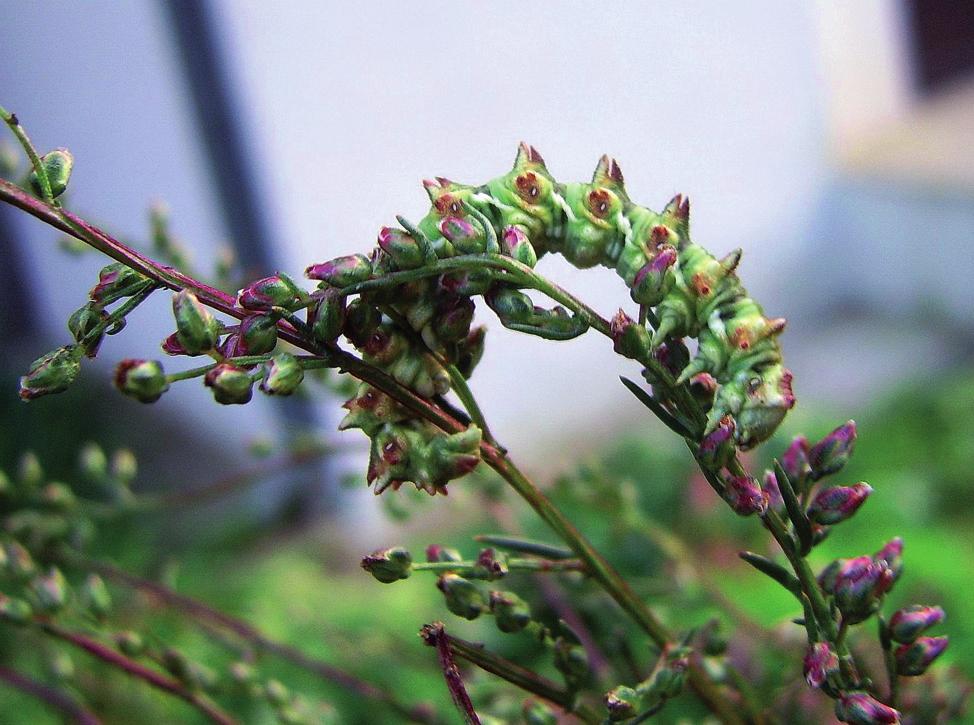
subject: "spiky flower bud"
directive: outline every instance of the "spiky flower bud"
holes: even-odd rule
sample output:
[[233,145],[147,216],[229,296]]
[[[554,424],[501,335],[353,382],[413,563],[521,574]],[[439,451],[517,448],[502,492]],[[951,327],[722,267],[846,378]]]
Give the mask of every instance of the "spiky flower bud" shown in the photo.
[[237,304],[244,309],[259,312],[269,311],[273,307],[279,307],[290,309],[298,304],[300,297],[300,291],[296,284],[286,275],[282,273],[260,279],[239,290],[237,297]]
[[907,644],[913,643],[922,633],[944,620],[945,612],[940,606],[913,605],[896,611],[891,617],[888,623],[888,628],[891,638],[897,642]]
[[610,332],[613,342],[615,352],[631,359],[643,359],[651,348],[651,335],[645,326],[638,324],[624,312],[621,308],[610,322]]
[[384,252],[390,256],[399,269],[413,269],[423,266],[425,259],[423,248],[415,238],[407,232],[397,228],[387,227],[381,227],[378,237],[378,245]]
[[528,237],[520,227],[514,226],[508,226],[503,232],[501,236],[500,243],[502,253],[513,258],[521,263],[533,268],[537,262],[537,254]]
[[312,296],[313,302],[309,307],[307,313],[307,322],[314,340],[321,344],[333,342],[338,338],[341,333],[346,320],[346,298],[338,289],[329,287],[324,290],[316,291]]
[[103,579],[96,574],[90,573],[86,579],[80,591],[81,600],[84,606],[93,614],[99,618],[106,616],[109,612],[111,608],[111,597],[107,587]]
[[805,482],[811,471],[808,460],[809,444],[805,436],[796,436],[782,456],[780,461],[782,466],[796,490],[802,490]]
[[30,621],[33,615],[33,611],[31,605],[26,601],[20,598],[14,597],[10,597],[0,592],[0,619],[16,624],[24,624]]
[[99,282],[89,291],[89,297],[92,302],[100,304],[107,304],[123,294],[131,294],[137,283],[148,280],[142,274],[121,263],[116,262],[105,267],[99,272]]
[[810,687],[819,688],[825,683],[829,675],[836,673],[839,669],[839,661],[836,654],[827,642],[816,642],[809,647],[804,658],[803,669],[806,681]]
[[383,583],[392,583],[399,580],[408,578],[412,571],[412,558],[410,552],[402,547],[395,547],[375,551],[362,559],[361,564],[362,568],[369,572],[374,578]]
[[698,459],[703,465],[712,470],[718,470],[726,466],[733,456],[736,450],[734,435],[736,425],[732,416],[728,415],[722,418],[715,429],[704,437],[700,444],[698,451]]
[[192,292],[183,289],[173,295],[172,302],[173,314],[177,325],[176,338],[182,348],[188,355],[196,356],[214,348],[219,340],[220,324]]
[[360,254],[355,254],[338,257],[327,262],[309,266],[305,271],[305,275],[310,279],[323,281],[334,287],[345,287],[369,279],[372,274],[372,264],[367,256]]
[[229,363],[220,363],[208,372],[204,378],[204,384],[212,389],[215,401],[223,405],[240,404],[245,404],[251,401],[253,380],[248,371]]
[[854,725],[897,725],[900,721],[900,712],[878,701],[866,692],[860,691],[844,692],[835,705],[835,714],[840,721]]
[[463,218],[454,216],[446,216],[439,222],[439,229],[442,235],[462,254],[470,254],[483,253],[486,248],[486,239],[482,229],[478,226]]
[[275,318],[269,315],[253,315],[242,320],[239,327],[237,348],[238,354],[244,356],[265,354],[271,352],[277,346],[277,322]]
[[446,605],[449,610],[458,616],[471,620],[478,618],[483,612],[488,610],[488,603],[481,589],[473,582],[452,573],[447,573],[440,576],[437,582],[437,586],[444,595]]
[[[73,167],[73,156],[67,148],[59,148],[42,156],[40,160],[43,168],[48,179],[52,196],[56,198],[65,192]],[[29,182],[35,194],[42,197],[42,188],[36,169],[31,171],[29,178]]]
[[80,358],[82,354],[81,348],[72,345],[59,348],[46,354],[31,364],[26,375],[20,378],[20,386],[19,395],[22,400],[28,401],[44,395],[62,392],[73,383],[80,371]]
[[842,469],[852,454],[857,433],[855,422],[851,420],[838,427],[813,446],[808,453],[808,463],[810,467],[812,480],[817,480],[837,472]]
[[748,516],[754,514],[765,514],[769,503],[767,496],[756,479],[750,476],[741,476],[729,475],[724,478],[725,487],[724,498],[734,511],[741,516]]
[[490,591],[489,607],[495,618],[496,625],[502,632],[509,633],[519,632],[525,628],[532,620],[530,608],[526,602],[513,592],[503,591]]
[[48,613],[53,613],[63,608],[67,601],[68,595],[68,584],[62,573],[57,567],[51,567],[47,574],[37,576],[30,582],[30,589],[40,609]]
[[948,636],[938,637],[919,637],[912,643],[900,645],[894,652],[897,674],[904,676],[919,676],[925,673],[928,668],[942,653],[948,645]]
[[808,509],[808,517],[816,523],[823,525],[833,525],[841,522],[851,517],[865,501],[874,489],[863,481],[852,486],[836,486],[824,489],[817,494]]
[[105,332],[104,328],[98,330],[108,318],[108,313],[99,306],[93,303],[88,303],[75,311],[68,319],[67,326],[75,341],[82,345],[85,355],[90,358],[94,358],[103,339]]
[[289,353],[280,353],[264,364],[264,378],[260,385],[260,391],[270,395],[291,395],[300,385],[304,377],[304,370],[297,358]]
[[116,387],[125,394],[143,403],[151,403],[156,401],[170,388],[162,366],[158,361],[150,360],[128,359],[120,362],[116,368],[114,380]]
[[894,580],[893,573],[884,561],[876,562],[871,557],[863,556],[852,559],[844,560],[834,573],[834,584],[832,588],[836,605],[847,623],[854,624],[864,621],[877,610],[885,593],[891,588]]

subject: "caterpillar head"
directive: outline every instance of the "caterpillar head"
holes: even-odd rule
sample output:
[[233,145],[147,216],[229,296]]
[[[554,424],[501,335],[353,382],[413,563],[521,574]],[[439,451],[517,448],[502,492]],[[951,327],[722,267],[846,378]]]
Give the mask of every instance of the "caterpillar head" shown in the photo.
[[775,365],[764,370],[760,375],[752,374],[744,384],[743,389],[744,393],[743,402],[737,416],[737,440],[742,449],[750,448],[771,436],[784,418],[787,412],[794,406],[795,400],[791,387],[792,373],[780,365]]

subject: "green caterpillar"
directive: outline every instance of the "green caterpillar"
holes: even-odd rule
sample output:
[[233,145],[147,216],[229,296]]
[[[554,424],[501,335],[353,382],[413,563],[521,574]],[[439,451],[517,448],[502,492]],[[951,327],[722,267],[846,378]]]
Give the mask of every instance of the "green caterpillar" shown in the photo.
[[[579,269],[600,265],[615,269],[630,290],[633,301],[655,309],[658,325],[646,349],[629,355],[643,360],[667,340],[689,336],[698,340],[698,352],[677,377],[681,384],[702,373],[712,375],[717,384],[705,432],[710,433],[728,416],[735,422],[735,440],[744,449],[770,437],[794,403],[790,372],[783,367],[776,336],[784,329],[785,320],[766,318],[760,305],[748,296],[735,272],[741,256],[739,249],[720,261],[689,239],[689,202],[679,194],[658,213],[630,201],[618,163],[606,156],[601,157],[591,183],[558,183],[553,179],[536,149],[521,143],[512,171],[481,186],[461,185],[442,178],[423,182],[433,206],[417,228],[430,242],[437,257],[498,250],[532,267],[545,252],[559,253]],[[522,293],[500,286],[485,297],[507,327],[546,336],[567,338],[584,332],[584,326],[559,311],[539,311]]]

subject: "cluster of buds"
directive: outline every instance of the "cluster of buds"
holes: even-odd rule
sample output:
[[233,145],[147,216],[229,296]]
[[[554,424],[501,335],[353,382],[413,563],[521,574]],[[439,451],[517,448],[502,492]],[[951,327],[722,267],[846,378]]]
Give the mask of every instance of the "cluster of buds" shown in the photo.
[[944,636],[921,636],[928,630],[943,621],[945,614],[943,609],[937,606],[915,605],[896,611],[885,626],[885,637],[897,645],[893,651],[896,673],[902,676],[918,676],[924,674],[930,665],[938,658],[948,645],[948,638]]
[[892,567],[888,561],[878,555],[873,557],[867,556],[838,560],[829,565],[820,575],[819,582],[825,592],[833,596],[835,604],[846,624],[856,624],[864,621],[873,615],[879,608],[885,595],[892,587],[899,575],[898,571]]
[[690,651],[686,646],[667,648],[661,655],[651,675],[645,680],[634,687],[620,685],[607,693],[604,698],[610,722],[619,722],[629,720],[644,714],[648,711],[656,711],[668,700],[678,695],[683,690],[689,665]]

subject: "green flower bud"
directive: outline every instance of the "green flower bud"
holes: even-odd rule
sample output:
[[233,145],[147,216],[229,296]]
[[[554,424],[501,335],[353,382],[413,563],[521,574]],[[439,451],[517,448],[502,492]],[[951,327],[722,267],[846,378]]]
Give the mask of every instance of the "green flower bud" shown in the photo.
[[286,705],[290,699],[290,693],[287,687],[277,679],[269,679],[265,685],[265,693],[268,701],[275,705],[280,706]]
[[115,372],[115,385],[123,393],[143,403],[151,403],[156,401],[170,388],[162,366],[158,361],[128,359],[119,363]]
[[16,541],[9,541],[3,547],[5,555],[5,566],[6,570],[14,579],[23,580],[30,578],[36,571],[36,566],[32,557],[29,552],[23,545]]
[[238,352],[244,356],[265,354],[271,352],[277,346],[277,324],[276,319],[268,315],[256,315],[245,318],[239,325],[239,334]]
[[138,657],[145,651],[145,644],[142,637],[139,633],[132,631],[123,631],[114,635],[115,644],[120,651],[130,657]]
[[244,309],[255,311],[268,311],[273,307],[282,307],[290,309],[298,304],[301,292],[295,283],[286,274],[280,273],[276,275],[258,280],[238,291],[237,304]]
[[75,674],[75,667],[72,659],[65,651],[56,651],[51,654],[47,664],[49,672],[53,679],[59,682],[66,682],[72,680]]
[[610,325],[610,331],[614,344],[614,348],[617,353],[632,359],[645,359],[651,349],[651,335],[647,328],[643,325],[638,324],[621,310],[612,319]]
[[44,481],[45,474],[38,457],[33,451],[27,451],[21,455],[18,464],[18,483],[23,490],[29,491],[41,485]]
[[381,316],[378,310],[371,304],[359,298],[352,301],[347,308],[345,322],[343,326],[343,332],[350,342],[357,347],[362,347],[378,328],[381,321]]
[[16,624],[25,624],[30,621],[33,615],[33,611],[30,604],[25,600],[0,593],[0,619]]
[[501,591],[492,591],[490,595],[489,606],[495,617],[495,623],[502,632],[513,633],[523,630],[532,620],[531,612],[527,603],[513,592]]
[[221,328],[220,324],[192,292],[184,289],[174,294],[172,301],[173,312],[177,327],[176,337],[186,354],[193,356],[201,354],[214,348],[218,342]]
[[57,482],[52,482],[45,485],[40,492],[40,502],[44,505],[55,510],[64,512],[73,510],[77,503],[77,499],[70,487],[63,483]]
[[308,308],[307,317],[307,322],[312,334],[313,339],[320,344],[334,342],[342,332],[346,317],[346,297],[335,288],[328,288],[313,294],[314,303]]
[[106,616],[109,612],[111,608],[111,597],[107,587],[104,581],[99,575],[93,573],[88,575],[81,589],[80,594],[83,605],[93,614],[99,618]]
[[297,358],[288,353],[280,353],[264,364],[265,376],[260,385],[261,391],[269,395],[291,395],[300,385],[304,377],[304,370]]
[[97,483],[104,479],[107,474],[108,464],[107,458],[103,450],[97,443],[89,442],[84,445],[79,454],[79,467],[82,474],[87,480]]
[[436,308],[432,326],[437,339],[444,342],[457,342],[466,338],[469,332],[475,309],[474,303],[471,299],[463,297],[448,297],[440,301]]
[[334,287],[345,287],[369,279],[372,273],[372,264],[367,256],[360,254],[355,254],[336,258],[328,262],[312,265],[305,270],[305,275],[311,279],[323,281]]
[[447,607],[450,611],[458,616],[471,620],[478,618],[483,612],[488,610],[488,604],[481,589],[471,581],[452,573],[447,573],[440,576],[436,585],[443,593]]
[[[41,163],[49,182],[52,196],[56,198],[66,190],[73,166],[73,155],[65,148],[58,148],[41,157]],[[36,169],[30,172],[29,182],[33,190],[38,197],[43,195],[41,184]]]
[[147,278],[138,272],[123,264],[116,262],[105,267],[100,271],[98,284],[90,290],[89,297],[92,302],[100,304],[106,304],[122,296],[127,296],[132,294],[137,283],[147,281]]
[[423,266],[425,259],[425,254],[423,248],[415,238],[407,232],[392,227],[384,227],[379,231],[378,242],[381,249],[392,258],[399,269],[411,269]]
[[80,358],[83,352],[81,348],[73,345],[59,348],[50,352],[34,361],[30,366],[26,375],[20,378],[20,399],[27,401],[49,394],[63,392],[74,382],[80,371]]
[[522,711],[525,725],[557,725],[559,719],[551,709],[543,703],[537,700],[529,699],[523,704]]
[[457,549],[446,547],[436,544],[430,544],[426,550],[426,558],[428,562],[459,562],[463,560],[462,556]]
[[30,582],[30,589],[40,609],[48,613],[53,613],[64,607],[68,598],[68,583],[59,569],[55,567],[51,567],[47,574],[36,577]]
[[630,687],[621,685],[606,693],[604,700],[608,713],[609,721],[614,722],[620,722],[634,717],[638,714],[641,700],[639,693]]
[[117,450],[112,454],[111,461],[111,473],[113,478],[119,483],[127,486],[134,480],[137,474],[137,460],[134,454],[130,449],[123,448]]
[[231,664],[228,670],[232,679],[239,684],[244,684],[252,682],[255,679],[256,671],[253,666],[246,662],[242,661],[238,661]]
[[89,303],[76,310],[69,318],[67,324],[68,328],[76,342],[82,345],[85,355],[90,358],[95,357],[105,333],[104,328],[96,335],[92,335],[108,318],[108,314],[105,310],[93,303]]
[[408,578],[412,571],[412,558],[409,551],[401,547],[394,547],[387,549],[377,550],[362,559],[361,564],[362,568],[369,572],[378,581],[384,583],[392,583],[399,580]]
[[554,665],[562,674],[568,684],[573,687],[579,686],[588,676],[589,672],[588,658],[583,647],[577,642],[563,636],[556,640],[554,650]]
[[253,382],[249,372],[229,363],[221,363],[209,371],[204,378],[204,384],[212,389],[215,401],[224,405],[248,403],[252,397],[252,388]]

